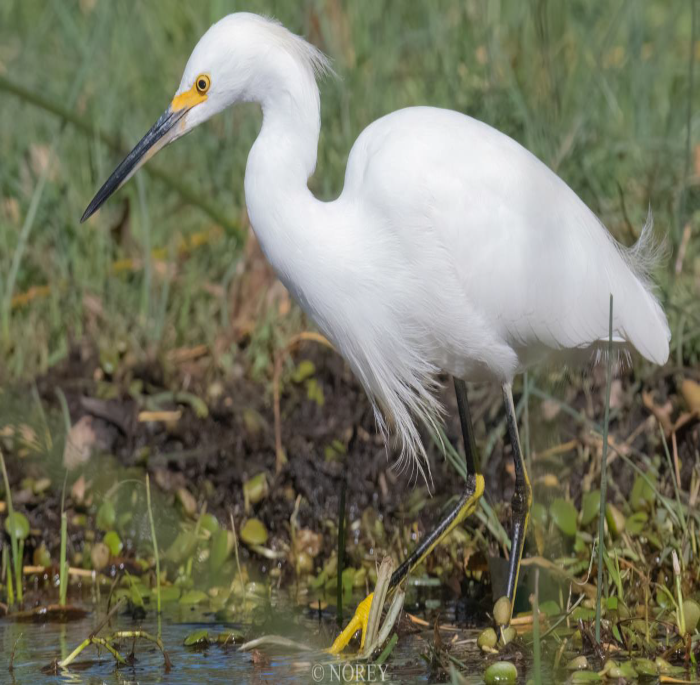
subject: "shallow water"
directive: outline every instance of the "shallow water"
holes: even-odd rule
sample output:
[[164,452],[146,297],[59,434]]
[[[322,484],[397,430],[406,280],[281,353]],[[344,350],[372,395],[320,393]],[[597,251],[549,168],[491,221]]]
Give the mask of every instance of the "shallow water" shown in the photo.
[[[176,605],[164,610],[160,625],[163,641],[172,663],[172,669],[166,673],[162,654],[152,643],[140,640],[134,645],[135,661],[132,665],[116,667],[113,656],[90,645],[70,668],[56,675],[46,675],[41,671],[55,659],[67,656],[103,619],[104,611],[94,611],[84,619],[66,624],[20,624],[3,619],[0,623],[0,683],[23,685],[39,680],[43,684],[57,684],[148,683],[188,684],[195,683],[336,683],[347,682],[428,683],[437,678],[421,655],[426,653],[433,639],[432,630],[401,636],[386,665],[367,671],[367,665],[332,658],[322,650],[335,630],[335,622],[327,615],[320,617],[282,609],[278,614],[279,626],[275,631],[275,617],[267,617],[264,633],[277,632],[295,640],[319,646],[315,652],[295,652],[277,647],[261,647],[257,654],[240,652],[237,645],[213,645],[204,649],[185,647],[182,641],[194,630],[205,628],[212,634],[232,628],[246,628],[239,624],[225,623],[200,610]],[[478,630],[457,632],[457,638],[463,646],[459,656],[472,673],[467,682],[479,684],[486,661],[473,645]],[[104,636],[115,630],[144,630],[156,635],[160,626],[151,612],[145,619],[135,620],[123,611],[99,634]],[[11,652],[16,643],[13,674],[7,671]],[[131,640],[121,643],[121,653],[126,657],[131,649]],[[456,634],[443,632],[443,641],[448,642]]]

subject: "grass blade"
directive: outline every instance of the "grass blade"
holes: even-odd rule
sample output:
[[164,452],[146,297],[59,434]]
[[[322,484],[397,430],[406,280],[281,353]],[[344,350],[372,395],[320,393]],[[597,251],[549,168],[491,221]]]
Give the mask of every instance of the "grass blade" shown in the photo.
[[156,586],[157,608],[157,613],[161,614],[161,584],[160,565],[159,554],[152,508],[150,488],[150,482],[149,475],[146,473],[146,485],[147,505],[151,534],[154,554],[156,567]]
[[[23,601],[22,572],[22,560],[19,554],[19,549],[18,540],[16,534],[16,529],[14,525],[10,525],[10,532],[12,559],[12,565],[15,575],[15,586],[17,599],[20,605]],[[7,504],[8,520],[14,523],[15,517],[9,481],[3,454],[0,449],[0,461],[6,494]],[[10,594],[9,585],[11,582],[11,573],[8,567],[7,578],[8,576],[8,599]]]
[[595,626],[595,640],[600,645],[601,637],[601,610],[604,554],[605,544],[604,540],[605,526],[605,515],[607,480],[608,437],[609,423],[612,365],[613,345],[612,340],[613,332],[613,296],[611,292],[609,308],[609,336],[607,353],[605,411],[604,416],[600,495],[600,504],[598,534],[598,558]]

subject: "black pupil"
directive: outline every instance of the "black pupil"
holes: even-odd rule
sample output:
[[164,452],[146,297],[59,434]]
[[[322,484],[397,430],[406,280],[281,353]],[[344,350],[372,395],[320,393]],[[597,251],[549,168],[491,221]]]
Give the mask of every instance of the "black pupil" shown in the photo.
[[207,85],[205,80],[204,79],[200,79],[198,83],[198,86],[200,90],[205,90]]

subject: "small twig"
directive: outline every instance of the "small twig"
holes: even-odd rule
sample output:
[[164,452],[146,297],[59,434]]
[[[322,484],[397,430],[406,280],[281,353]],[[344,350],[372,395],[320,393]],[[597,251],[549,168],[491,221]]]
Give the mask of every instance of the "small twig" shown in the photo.
[[676,474],[662,425],[659,421],[659,428],[664,448],[665,455],[667,460],[674,488],[678,511],[678,516],[684,536],[687,536],[687,523],[686,521],[680,494],[679,482],[676,478]]
[[90,633],[89,637],[93,637],[97,635],[111,619],[117,612],[126,599],[127,598],[123,596],[118,600],[94,630]]
[[540,626],[539,597],[539,569],[535,569],[535,589],[531,599],[533,611],[533,629],[532,633],[533,639],[533,659],[534,681],[535,685],[541,685],[542,681],[541,666],[541,649]]
[[344,570],[345,558],[345,532],[347,476],[347,460],[344,460],[344,475],[341,485],[341,489],[339,501],[338,516],[337,560],[337,595],[336,599],[337,607],[337,625],[342,628],[343,620],[342,604],[343,602],[343,590],[342,575]]
[[142,630],[124,630],[120,631],[117,631],[107,639],[111,642],[121,639],[141,639],[149,641],[155,644],[160,650],[164,659],[164,664],[166,672],[169,672],[172,666],[169,656],[160,637],[158,636],[154,636],[147,632]]
[[8,667],[8,671],[13,674],[14,671],[14,660],[17,647],[18,644],[23,635],[24,634],[20,634],[15,641],[13,648],[11,652]]

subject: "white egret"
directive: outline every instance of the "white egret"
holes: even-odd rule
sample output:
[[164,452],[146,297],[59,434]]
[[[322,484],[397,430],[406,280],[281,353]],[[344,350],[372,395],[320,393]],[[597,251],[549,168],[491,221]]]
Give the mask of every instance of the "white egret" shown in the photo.
[[[467,457],[468,480],[460,502],[393,575],[392,588],[473,508],[483,491],[469,415],[465,381],[486,381],[502,385],[516,478],[513,506],[513,539],[507,588],[511,603],[515,591],[532,492],[520,449],[511,386],[515,375],[541,361],[581,362],[600,354],[608,338],[609,296],[614,295],[613,342],[619,351],[635,350],[650,361],[662,365],[668,358],[670,334],[665,315],[652,291],[648,271],[654,260],[651,219],[633,249],[622,248],[566,183],[517,142],[487,125],[458,112],[428,107],[411,107],[385,116],[364,129],[349,154],[343,193],[332,202],[317,201],[306,185],[315,168],[320,125],[320,99],[315,77],[330,68],[324,54],[276,22],[244,12],[227,16],[209,29],[195,47],[171,105],[97,193],[83,215],[84,221],[155,152],[236,102],[253,101],[262,105],[263,125],[249,155],[244,179],[248,214],[264,253],[289,291],[349,363],[374,403],[378,424],[385,433],[390,425],[402,443],[402,458],[424,473],[429,469],[417,426],[436,424],[443,416],[435,392],[439,373],[454,377]],[[363,642],[372,595],[368,596],[332,648],[338,652],[360,628]]]

